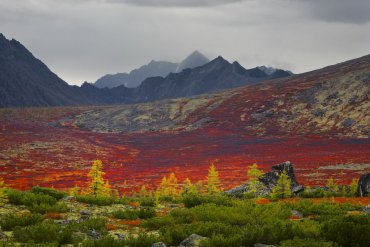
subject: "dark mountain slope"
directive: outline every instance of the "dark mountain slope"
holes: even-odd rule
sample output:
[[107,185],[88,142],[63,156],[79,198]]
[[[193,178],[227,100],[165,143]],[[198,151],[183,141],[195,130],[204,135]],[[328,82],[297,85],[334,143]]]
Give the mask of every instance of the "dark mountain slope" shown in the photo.
[[0,107],[14,107],[37,106],[81,105],[79,104],[93,103],[81,93],[78,87],[72,87],[62,80],[59,77],[49,70],[47,66],[33,56],[22,44],[15,40],[8,40],[0,33]]
[[[48,69],[46,65],[32,55],[25,47],[15,40],[7,40],[2,34],[0,37],[0,107],[19,107],[52,106],[92,105],[115,104],[120,104],[140,102],[147,102],[161,99],[182,97],[186,97],[255,83],[272,78],[276,74],[268,75],[258,68],[247,70],[236,62],[232,64],[220,57],[202,66],[191,69],[186,69],[179,73],[172,73],[165,77],[154,77],[146,79],[139,88],[128,88],[123,85],[113,88],[98,88],[90,84],[86,83],[79,87],[69,85]],[[284,74],[276,76],[286,76]]]

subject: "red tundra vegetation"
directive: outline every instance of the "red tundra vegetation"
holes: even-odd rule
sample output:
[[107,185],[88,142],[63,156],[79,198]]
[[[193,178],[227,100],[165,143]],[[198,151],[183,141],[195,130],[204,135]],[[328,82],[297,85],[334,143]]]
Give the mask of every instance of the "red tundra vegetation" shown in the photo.
[[[74,117],[91,110],[127,106],[6,109],[0,110],[0,175],[8,186],[20,189],[28,189],[36,185],[63,189],[86,186],[86,177],[92,161],[98,159],[103,161],[103,170],[112,187],[126,193],[137,191],[144,185],[150,190],[160,183],[161,178],[173,172],[180,182],[188,178],[193,182],[205,179],[209,163],[215,163],[225,190],[247,181],[246,167],[256,162],[266,172],[272,165],[289,160],[295,164],[295,170],[298,181],[304,185],[324,185],[329,177],[333,177],[336,182],[348,184],[354,178],[359,178],[361,174],[370,171],[370,139],[365,136],[364,131],[369,125],[366,109],[368,102],[366,87],[366,72],[370,67],[370,61],[360,59],[314,72],[225,92],[223,97],[218,97],[217,107],[210,108],[206,105],[192,111],[186,119],[179,124],[179,129],[131,132],[95,132],[82,127],[74,121]],[[349,91],[349,93],[365,91],[363,96],[352,99],[337,100],[336,95],[325,95],[337,89],[339,96],[348,81],[362,89]],[[345,118],[353,113],[357,114],[359,125],[355,127],[344,127]],[[325,111],[334,113],[325,117],[319,109],[326,106]],[[65,118],[57,126],[54,122]],[[190,123],[198,127],[186,128]],[[198,126],[193,123],[203,122]]]

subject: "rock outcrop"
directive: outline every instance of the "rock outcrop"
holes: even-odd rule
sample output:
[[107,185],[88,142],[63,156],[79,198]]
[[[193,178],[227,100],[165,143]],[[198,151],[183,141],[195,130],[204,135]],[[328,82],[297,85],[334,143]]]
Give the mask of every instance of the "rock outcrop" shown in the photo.
[[361,197],[366,197],[364,196],[370,195],[370,173],[368,173],[363,175],[362,175],[359,180],[358,185],[357,191],[357,195]]
[[[272,170],[271,171],[264,174],[259,180],[265,185],[266,189],[262,191],[259,192],[259,194],[264,195],[268,194],[275,186],[282,172],[285,171],[289,177],[291,181],[291,187],[292,193],[296,194],[303,191],[303,186],[299,185],[296,179],[294,172],[293,165],[290,161],[287,161],[280,164],[272,166]],[[248,187],[249,183],[247,183],[227,191],[225,193],[230,195],[239,196],[243,195],[246,191],[247,193],[249,189]]]
[[179,247],[200,247],[202,246],[201,243],[202,240],[206,239],[206,237],[203,237],[199,235],[195,234],[191,234],[188,238],[184,240],[180,243]]

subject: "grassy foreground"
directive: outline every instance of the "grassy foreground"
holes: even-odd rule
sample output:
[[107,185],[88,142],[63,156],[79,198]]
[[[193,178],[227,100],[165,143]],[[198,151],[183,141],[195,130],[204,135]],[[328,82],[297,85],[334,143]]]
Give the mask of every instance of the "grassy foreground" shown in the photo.
[[0,208],[1,242],[0,246],[59,246],[63,245],[88,246],[149,246],[157,242],[163,242],[168,246],[176,246],[193,233],[206,237],[201,244],[205,246],[253,246],[257,243],[270,244],[278,246],[363,246],[370,243],[370,215],[364,211],[364,206],[370,204],[370,198],[297,198],[273,201],[263,198],[252,199],[244,198],[237,199],[220,194],[209,195],[189,194],[181,196],[156,198],[149,196],[126,197],[119,199],[111,197],[69,196],[63,192],[45,188],[36,187],[30,191],[6,190],[8,202]]

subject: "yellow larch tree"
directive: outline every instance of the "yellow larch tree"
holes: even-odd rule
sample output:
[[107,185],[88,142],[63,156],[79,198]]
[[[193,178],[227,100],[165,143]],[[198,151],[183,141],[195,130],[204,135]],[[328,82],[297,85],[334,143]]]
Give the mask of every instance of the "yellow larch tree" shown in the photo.
[[2,206],[8,202],[8,197],[5,191],[5,184],[2,178],[0,178],[0,206]]
[[183,183],[182,190],[181,189],[181,194],[197,194],[199,193],[197,188],[195,184],[194,186],[189,178],[186,178]]
[[105,174],[102,170],[103,165],[101,160],[94,160],[90,170],[88,174],[88,179],[89,177],[90,181],[88,188],[88,194],[89,194],[95,197],[105,197],[110,196],[110,188],[109,181],[105,182],[103,176]]
[[277,199],[279,198],[280,199],[288,198],[292,196],[291,187],[291,181],[288,175],[285,170],[280,174],[280,176],[275,187],[273,188],[271,193],[271,197]]
[[215,167],[216,166],[212,163],[209,168],[208,172],[208,176],[206,178],[206,190],[208,194],[214,194],[220,192],[222,189],[219,177],[219,174]]
[[260,191],[267,187],[259,180],[263,175],[262,171],[259,169],[257,164],[255,163],[250,166],[249,167],[247,173],[249,179],[248,182],[248,189],[249,189],[247,193],[249,194],[249,193],[257,197]]
[[333,192],[338,192],[339,190],[338,186],[335,182],[333,178],[334,177],[330,177],[327,181],[326,187],[332,191]]

